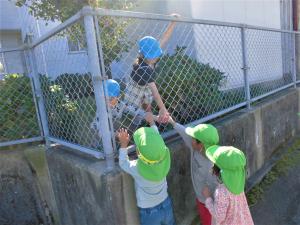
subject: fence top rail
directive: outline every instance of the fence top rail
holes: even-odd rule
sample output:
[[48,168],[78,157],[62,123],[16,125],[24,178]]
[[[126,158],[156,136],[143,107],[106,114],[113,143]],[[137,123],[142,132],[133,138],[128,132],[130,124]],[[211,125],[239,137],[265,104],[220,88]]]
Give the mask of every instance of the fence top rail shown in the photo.
[[51,30],[40,37],[39,38],[28,45],[29,48],[32,48],[36,46],[53,36],[66,28],[71,25],[75,23],[82,18],[82,10],[81,10],[76,13],[76,14],[72,16],[68,19]]
[[245,28],[252,29],[269,31],[285,33],[291,33],[300,34],[300,31],[284,30],[275,28],[271,28],[259,26],[250,25],[241,23],[237,23],[225,22],[209,20],[197,19],[190,18],[184,17],[174,17],[174,16],[158,14],[141,12],[128,11],[118,10],[105,9],[101,8],[96,8],[96,9],[89,11],[91,12],[85,11],[85,13],[90,13],[94,15],[101,16],[110,16],[121,17],[136,18],[154,20],[173,21],[189,23],[193,23],[209,25],[223,26],[228,27]]
[[0,53],[19,51],[30,49],[38,45],[61,31],[71,25],[75,23],[79,20],[85,15],[106,16],[125,17],[132,18],[136,18],[153,20],[172,21],[201,24],[210,25],[222,26],[229,27],[244,28],[258,30],[271,31],[276,32],[296,34],[300,34],[300,31],[284,30],[280,29],[257,26],[244,24],[240,23],[234,23],[217,21],[198,19],[189,18],[183,17],[176,17],[168,15],[149,13],[129,11],[117,10],[106,9],[100,8],[93,9],[89,6],[85,6],[79,11],[74,15],[68,19],[40,37],[29,44],[25,44],[15,48],[0,48]]

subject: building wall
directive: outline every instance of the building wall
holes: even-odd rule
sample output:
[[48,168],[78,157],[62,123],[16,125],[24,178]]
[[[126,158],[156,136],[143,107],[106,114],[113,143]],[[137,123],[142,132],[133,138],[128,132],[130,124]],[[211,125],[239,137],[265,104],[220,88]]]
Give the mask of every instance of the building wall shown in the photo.
[[0,30],[19,30],[20,28],[20,20],[17,9],[12,1],[4,0],[0,0]]
[[[26,69],[23,52],[19,51],[15,51],[11,52],[7,52],[3,53],[4,63],[3,61],[5,73],[22,73],[26,72]],[[0,46],[5,49],[14,48],[19,46],[22,44],[20,32],[16,31],[2,31],[0,34],[0,42],[1,42]]]
[[[173,53],[176,46],[183,46],[187,47],[186,54],[202,63],[207,63],[225,73],[227,77],[222,88],[227,89],[243,86],[244,82],[242,67],[243,67],[241,43],[241,32],[238,28],[178,23],[171,38],[165,50],[165,53]],[[177,0],[168,0],[148,1],[139,1],[139,6],[133,10],[151,13],[165,14],[178,13],[184,17],[226,22],[243,23],[253,25],[275,28],[281,28],[280,15],[281,4],[279,0],[248,1],[248,0],[233,1],[223,0],[214,1],[194,0],[185,1]],[[246,45],[248,53],[248,66],[250,69],[248,72],[251,83],[256,83],[279,79],[283,77],[283,68],[281,43],[282,37],[280,33],[251,30],[246,31]],[[160,21],[139,21],[134,26],[134,32],[128,32],[131,40],[135,43],[142,37],[146,35],[151,35],[159,39],[166,29],[167,23]],[[120,77],[129,76],[131,69],[131,65],[138,52],[137,46],[135,45],[129,52],[124,54],[121,61],[112,63],[112,71],[113,77]]]

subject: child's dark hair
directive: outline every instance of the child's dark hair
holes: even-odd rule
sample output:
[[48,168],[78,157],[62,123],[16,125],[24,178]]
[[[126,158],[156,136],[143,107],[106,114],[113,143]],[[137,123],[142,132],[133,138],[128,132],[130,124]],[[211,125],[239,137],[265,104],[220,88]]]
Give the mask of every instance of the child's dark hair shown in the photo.
[[139,54],[135,61],[133,65],[134,69],[140,65],[140,63],[141,65],[144,60],[144,56],[140,54]]
[[218,177],[220,177],[220,171],[221,171],[219,167],[215,164],[214,164],[212,169],[212,173]]
[[202,142],[195,138],[193,138],[196,142],[197,144],[201,144]]

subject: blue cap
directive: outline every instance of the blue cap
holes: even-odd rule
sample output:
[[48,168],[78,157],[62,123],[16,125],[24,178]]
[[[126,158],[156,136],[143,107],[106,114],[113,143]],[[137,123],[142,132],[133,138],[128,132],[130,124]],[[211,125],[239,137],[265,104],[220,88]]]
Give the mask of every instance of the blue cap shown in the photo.
[[107,91],[107,95],[110,97],[118,97],[120,94],[120,86],[118,82],[112,79],[109,79],[104,82],[104,86]]
[[138,44],[139,44],[139,52],[147,59],[154,59],[160,57],[162,54],[163,53],[159,43],[154,37],[150,36],[146,36],[141,39],[140,40]]

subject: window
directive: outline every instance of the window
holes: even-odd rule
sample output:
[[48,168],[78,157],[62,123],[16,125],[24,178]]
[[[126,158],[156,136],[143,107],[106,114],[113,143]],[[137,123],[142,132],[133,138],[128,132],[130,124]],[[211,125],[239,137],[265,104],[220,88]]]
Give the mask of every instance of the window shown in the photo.
[[86,49],[84,45],[81,41],[74,37],[70,37],[70,36],[67,38],[68,42],[68,46],[69,52],[81,52],[86,51]]

